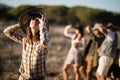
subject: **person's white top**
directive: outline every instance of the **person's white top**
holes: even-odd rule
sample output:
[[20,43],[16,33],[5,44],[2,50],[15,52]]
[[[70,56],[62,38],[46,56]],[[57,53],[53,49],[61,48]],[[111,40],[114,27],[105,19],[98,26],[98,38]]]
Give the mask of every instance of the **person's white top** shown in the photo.
[[64,31],[64,35],[67,37],[71,38],[71,47],[69,51],[71,53],[84,53],[85,48],[86,46],[86,42],[85,37],[82,37],[81,40],[79,40],[75,38],[75,34],[74,33],[70,33],[69,30],[71,28],[65,27]]

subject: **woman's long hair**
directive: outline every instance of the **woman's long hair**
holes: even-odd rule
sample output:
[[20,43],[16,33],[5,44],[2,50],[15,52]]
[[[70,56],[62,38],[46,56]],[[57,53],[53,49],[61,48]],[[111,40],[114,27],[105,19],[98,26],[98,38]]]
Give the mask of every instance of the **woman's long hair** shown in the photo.
[[[82,24],[77,24],[74,28],[79,30],[79,31],[81,35],[81,39],[84,35],[84,29],[82,28],[84,28]],[[77,36],[76,34],[75,39]]]
[[36,34],[36,36],[32,36],[32,32],[30,27],[27,27],[26,30],[26,42],[31,43],[33,43],[33,41],[36,42],[40,40],[39,37],[39,30]]

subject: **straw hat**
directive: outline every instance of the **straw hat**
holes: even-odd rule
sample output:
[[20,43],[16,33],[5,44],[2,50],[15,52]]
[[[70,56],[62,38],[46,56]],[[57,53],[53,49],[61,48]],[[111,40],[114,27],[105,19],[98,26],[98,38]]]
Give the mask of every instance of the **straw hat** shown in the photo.
[[[23,32],[26,33],[26,29],[29,25],[30,20],[37,17],[39,18],[43,17],[41,16],[44,15],[44,9],[42,8],[32,8],[30,9],[29,9],[22,13],[19,19],[19,23],[21,28],[22,28]],[[45,20],[47,27],[48,28],[49,27],[48,24],[47,20]]]

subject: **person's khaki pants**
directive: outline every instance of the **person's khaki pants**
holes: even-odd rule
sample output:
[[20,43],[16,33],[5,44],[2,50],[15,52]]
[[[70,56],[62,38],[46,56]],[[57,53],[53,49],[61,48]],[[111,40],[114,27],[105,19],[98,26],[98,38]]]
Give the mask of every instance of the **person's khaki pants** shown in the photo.
[[80,73],[83,79],[86,80],[90,80],[90,76],[91,78],[90,73],[92,69],[93,61],[93,56],[87,56],[85,60],[86,61],[86,65],[81,66],[80,69]]

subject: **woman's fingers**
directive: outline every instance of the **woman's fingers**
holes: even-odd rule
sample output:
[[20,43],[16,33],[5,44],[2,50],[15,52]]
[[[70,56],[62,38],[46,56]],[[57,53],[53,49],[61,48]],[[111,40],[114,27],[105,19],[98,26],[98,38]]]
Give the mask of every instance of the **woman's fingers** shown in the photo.
[[37,19],[41,22],[39,23],[44,22],[45,22],[45,18],[46,19],[44,15],[42,13],[42,17],[40,18],[35,18]]
[[41,20],[45,22],[46,17],[42,14],[42,16]]

